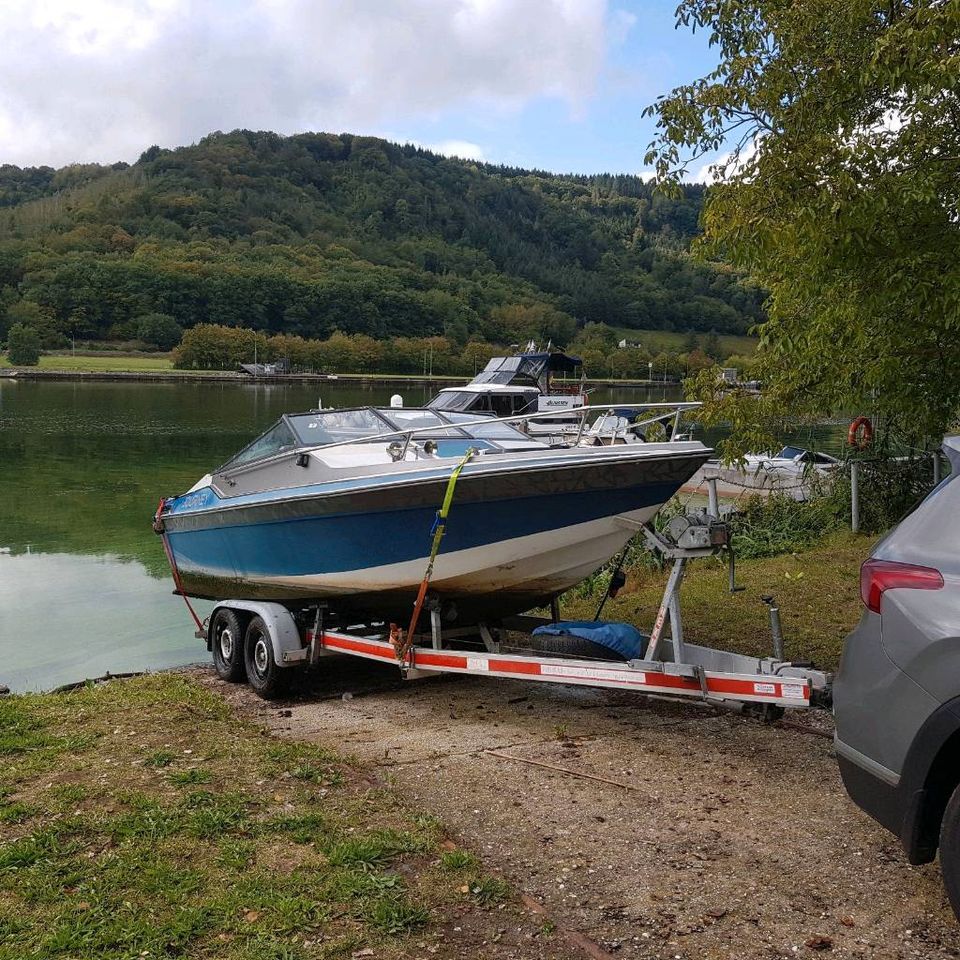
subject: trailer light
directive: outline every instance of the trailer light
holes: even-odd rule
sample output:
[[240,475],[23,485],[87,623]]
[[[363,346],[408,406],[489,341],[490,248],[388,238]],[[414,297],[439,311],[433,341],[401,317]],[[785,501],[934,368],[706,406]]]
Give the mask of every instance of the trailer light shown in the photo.
[[943,588],[945,582],[940,572],[933,568],[912,564],[870,558],[862,564],[860,575],[860,590],[862,601],[869,610],[879,614],[881,610],[881,599],[884,592],[889,589],[910,589],[935,590]]

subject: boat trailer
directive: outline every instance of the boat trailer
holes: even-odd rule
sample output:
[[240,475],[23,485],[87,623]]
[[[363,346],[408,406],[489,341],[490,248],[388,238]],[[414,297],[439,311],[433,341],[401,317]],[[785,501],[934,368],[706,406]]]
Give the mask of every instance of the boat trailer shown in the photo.
[[[650,550],[673,564],[653,627],[641,656],[627,660],[593,655],[602,648],[588,644],[592,654],[570,656],[549,652],[532,630],[560,620],[558,601],[551,604],[551,617],[518,616],[494,624],[444,625],[440,596],[427,595],[428,624],[404,643],[397,625],[385,623],[343,624],[325,603],[295,607],[272,601],[220,600],[195,634],[214,652],[214,663],[223,679],[248,681],[256,693],[269,700],[283,695],[294,668],[315,668],[326,655],[347,655],[397,665],[403,678],[413,680],[447,673],[603,688],[699,700],[711,704],[736,707],[767,719],[778,719],[785,709],[829,705],[832,676],[808,663],[785,660],[778,608],[771,596],[760,598],[768,605],[771,628],[771,656],[749,656],[687,642],[684,637],[679,592],[689,560],[725,554],[729,565],[729,591],[738,593],[729,525],[720,518],[716,499],[711,490],[710,507],[670,518],[661,529],[620,518],[641,536]],[[605,603],[625,583],[621,568],[626,550],[612,569],[608,590],[596,614],[598,623]]]

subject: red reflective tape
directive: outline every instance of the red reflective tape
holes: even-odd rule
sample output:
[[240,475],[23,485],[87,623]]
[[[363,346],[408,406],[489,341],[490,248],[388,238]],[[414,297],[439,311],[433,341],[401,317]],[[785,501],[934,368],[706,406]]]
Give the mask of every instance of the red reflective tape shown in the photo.
[[368,641],[348,636],[323,633],[321,637],[321,645],[328,648],[367,654],[373,656],[391,660],[395,660],[395,653],[391,645],[375,641]]

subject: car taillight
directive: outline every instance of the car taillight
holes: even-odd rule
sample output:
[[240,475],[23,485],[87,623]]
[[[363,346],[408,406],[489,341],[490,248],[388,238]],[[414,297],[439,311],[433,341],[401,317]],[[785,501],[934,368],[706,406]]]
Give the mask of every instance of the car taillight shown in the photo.
[[860,591],[863,602],[870,611],[880,614],[881,610],[881,597],[887,589],[900,588],[931,590],[941,589],[944,585],[943,577],[939,571],[933,568],[913,564],[875,559],[869,559],[862,564],[860,576]]

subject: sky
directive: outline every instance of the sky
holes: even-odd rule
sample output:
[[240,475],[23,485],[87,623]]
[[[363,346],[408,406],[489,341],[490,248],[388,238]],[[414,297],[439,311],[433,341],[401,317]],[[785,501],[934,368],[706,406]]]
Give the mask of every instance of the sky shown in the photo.
[[[4,52],[0,60],[0,164],[60,166],[77,162],[133,161],[152,143],[169,148],[194,142],[212,131],[244,128],[291,133],[320,130],[382,136],[398,142],[414,142],[449,155],[552,171],[646,173],[642,158],[655,129],[641,111],[660,94],[708,72],[716,63],[703,35],[675,29],[673,0],[242,0],[3,0],[0,10]],[[703,164],[692,179],[708,176]]]

